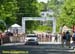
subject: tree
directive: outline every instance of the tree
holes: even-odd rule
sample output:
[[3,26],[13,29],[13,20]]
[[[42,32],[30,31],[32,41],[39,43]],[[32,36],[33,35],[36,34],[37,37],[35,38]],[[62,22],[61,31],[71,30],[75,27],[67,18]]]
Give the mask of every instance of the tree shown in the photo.
[[[0,3],[0,19],[4,20],[6,23],[7,24],[11,24],[10,25],[14,23],[16,19],[16,17],[15,13],[16,13],[18,9],[17,5],[17,1],[15,0],[1,0]],[[9,18],[9,19],[8,20],[8,18]],[[7,23],[7,22],[8,22],[9,23]]]
[[54,17],[55,17],[59,16],[61,7],[63,4],[63,0],[49,0],[48,3],[48,9],[52,9],[54,12]]
[[[8,27],[12,24],[15,23],[21,24],[21,21],[22,17],[36,17],[41,15],[39,15],[40,13],[39,2],[38,4],[37,0],[1,0],[0,3],[0,19],[5,21]],[[32,23],[31,25],[34,24],[34,20],[33,22],[28,22],[28,24]],[[33,26],[29,27],[32,28],[32,27]],[[29,26],[30,25],[28,25],[28,26]]]
[[[65,0],[64,3],[64,4],[61,9],[62,10],[60,16],[58,20],[58,24],[60,25],[63,24],[68,25],[66,26],[72,27],[72,25],[75,25],[75,0]],[[60,23],[61,24],[59,24],[59,23]]]
[[[17,0],[19,9],[20,10],[16,13],[17,17],[17,23],[21,24],[22,17],[36,17],[40,16],[39,13],[40,15],[39,3],[38,4],[37,0]],[[29,20],[26,24],[26,29],[30,29],[30,30],[34,29],[33,24],[36,28],[35,24],[35,21],[30,21],[29,23]],[[36,24],[37,26],[37,23]]]
[[41,2],[40,1],[39,6],[41,8],[38,8],[42,11],[46,11],[47,9],[47,3]]
[[0,30],[3,31],[6,29],[6,23],[2,20],[0,20]]

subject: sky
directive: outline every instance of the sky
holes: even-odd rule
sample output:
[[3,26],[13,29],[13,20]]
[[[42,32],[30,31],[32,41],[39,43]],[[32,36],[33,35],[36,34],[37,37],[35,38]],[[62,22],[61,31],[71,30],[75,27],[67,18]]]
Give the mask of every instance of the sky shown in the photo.
[[38,2],[43,2],[47,3],[48,0],[38,0]]

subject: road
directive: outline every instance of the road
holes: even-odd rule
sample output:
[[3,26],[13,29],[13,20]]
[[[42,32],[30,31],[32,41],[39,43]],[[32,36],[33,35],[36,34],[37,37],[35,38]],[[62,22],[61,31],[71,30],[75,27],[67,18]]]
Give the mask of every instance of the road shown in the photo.
[[5,54],[3,53],[12,54],[75,54],[75,50],[72,48],[62,47],[61,44],[41,44],[39,45],[19,45],[5,46],[0,46],[1,51],[0,49],[1,53],[0,54]]

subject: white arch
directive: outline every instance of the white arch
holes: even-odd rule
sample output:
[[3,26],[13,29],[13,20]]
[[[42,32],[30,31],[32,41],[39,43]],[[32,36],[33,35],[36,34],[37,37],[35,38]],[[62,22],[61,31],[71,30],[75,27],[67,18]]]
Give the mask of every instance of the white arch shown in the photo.
[[37,20],[41,21],[52,20],[53,22],[53,32],[51,33],[55,33],[56,31],[56,19],[54,17],[50,18],[46,17],[48,18],[44,17],[22,17],[22,32],[25,33],[25,21],[30,20]]

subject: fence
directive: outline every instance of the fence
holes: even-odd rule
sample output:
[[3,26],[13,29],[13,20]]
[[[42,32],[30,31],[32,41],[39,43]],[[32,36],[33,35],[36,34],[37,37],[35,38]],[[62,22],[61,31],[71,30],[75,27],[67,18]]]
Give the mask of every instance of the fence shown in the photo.
[[[61,36],[59,35],[57,35],[57,40],[55,36],[56,35],[48,34],[37,34],[38,40],[40,42],[55,42],[53,41],[60,42],[61,40]],[[13,42],[25,42],[25,37],[27,36],[23,35],[13,35],[15,36],[10,36],[10,41]]]

